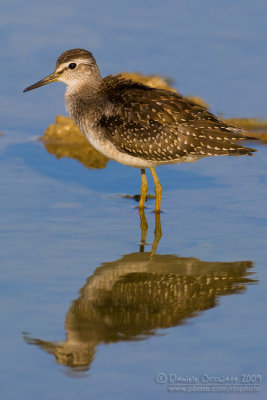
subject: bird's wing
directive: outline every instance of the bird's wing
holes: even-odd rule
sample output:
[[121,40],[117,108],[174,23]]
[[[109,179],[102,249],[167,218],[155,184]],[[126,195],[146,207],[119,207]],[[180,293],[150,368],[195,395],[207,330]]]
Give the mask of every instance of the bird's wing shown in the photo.
[[106,85],[112,89],[105,89],[108,100],[109,107],[103,111],[99,124],[109,140],[121,151],[140,158],[158,161],[174,160],[191,155],[201,156],[208,155],[239,154],[248,154],[253,151],[233,142],[243,138],[240,129],[229,125],[212,114],[205,108],[198,105],[178,94],[165,90],[152,88],[123,78],[119,76],[110,76],[104,79],[112,80],[112,85]]

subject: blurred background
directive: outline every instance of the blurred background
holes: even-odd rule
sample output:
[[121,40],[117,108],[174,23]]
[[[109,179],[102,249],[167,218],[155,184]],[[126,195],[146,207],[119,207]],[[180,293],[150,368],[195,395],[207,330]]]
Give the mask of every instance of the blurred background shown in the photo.
[[[147,202],[146,216],[140,219],[134,199],[121,196],[139,193],[140,171],[105,160],[96,166],[82,156],[82,164],[66,157],[65,150],[58,153],[38,140],[59,114],[64,116],[64,84],[58,83],[24,94],[23,89],[51,73],[58,57],[65,50],[78,47],[88,49],[94,54],[103,76],[124,71],[167,77],[181,94],[198,96],[204,99],[212,111],[226,118],[258,118],[266,121],[267,113],[267,29],[266,25],[267,3],[263,0],[195,0],[135,1],[109,0],[66,1],[0,0],[0,169],[0,194],[1,322],[1,398],[11,400],[21,397],[31,399],[91,397],[104,399],[169,398],[168,385],[155,382],[156,373],[175,374],[180,377],[193,376],[256,376],[257,388],[242,394],[242,399],[266,399],[266,386],[262,383],[266,374],[266,299],[267,219],[266,210],[267,188],[267,147],[261,141],[250,142],[258,151],[254,157],[219,157],[201,159],[198,163],[163,166],[158,172],[163,188],[161,221],[154,221],[153,200]],[[150,254],[152,243],[157,244],[160,230],[163,234],[153,259]],[[216,398],[234,399],[236,394],[217,393]],[[194,393],[189,398],[206,399],[206,394]]]
[[266,12],[267,6],[265,0],[256,0],[252,3],[248,0],[227,1],[222,2],[218,0],[190,1],[183,0],[147,1],[136,0],[132,3],[120,1],[93,0],[76,3],[70,0],[38,2],[28,0],[22,3],[18,0],[11,2],[2,0],[0,21],[1,37],[1,114],[2,128],[29,127],[29,117],[31,121],[31,129],[39,127],[38,123],[47,124],[54,118],[54,113],[64,113],[62,97],[64,89],[63,84],[58,84],[27,96],[22,95],[23,88],[45,76],[53,70],[58,56],[65,50],[76,47],[88,49],[94,54],[103,76],[124,71],[167,76],[174,80],[176,87],[184,94],[193,94],[204,98],[214,111],[228,117],[266,117],[267,86],[266,79],[267,58],[265,50],[266,36]]

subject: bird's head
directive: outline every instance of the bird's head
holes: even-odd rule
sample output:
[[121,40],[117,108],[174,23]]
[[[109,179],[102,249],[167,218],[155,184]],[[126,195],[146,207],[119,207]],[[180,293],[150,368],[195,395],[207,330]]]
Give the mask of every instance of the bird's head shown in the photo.
[[69,86],[78,86],[86,82],[90,82],[92,84],[96,84],[101,81],[101,76],[97,65],[92,53],[86,50],[80,49],[73,49],[64,52],[58,59],[56,65],[54,72],[43,79],[32,85],[23,90],[26,92],[53,82],[58,81],[62,82]]

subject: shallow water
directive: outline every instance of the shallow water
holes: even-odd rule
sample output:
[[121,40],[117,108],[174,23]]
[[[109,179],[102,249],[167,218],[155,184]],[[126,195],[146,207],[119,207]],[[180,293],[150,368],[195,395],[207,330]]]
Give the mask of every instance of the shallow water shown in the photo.
[[[144,73],[159,73],[173,77],[185,92],[203,96],[217,110],[228,116],[266,116],[266,54],[260,50],[266,33],[263,29],[264,2],[231,2],[207,1],[206,8],[198,6],[199,2],[166,2],[150,10],[150,1],[135,8],[115,2],[91,2],[90,6],[77,6],[67,1],[63,10],[59,1],[52,4],[60,13],[57,18],[48,11],[50,0],[42,6],[29,1],[16,19],[8,2],[4,2],[0,22],[7,45],[0,50],[8,62],[2,63],[5,74],[1,96],[1,127],[3,134],[0,138],[1,282],[1,399],[89,398],[116,399],[156,398],[163,399],[174,396],[169,391],[216,390],[216,398],[237,398],[237,392],[248,386],[241,399],[266,399],[266,328],[267,190],[267,147],[257,142],[249,143],[259,150],[254,157],[206,158],[193,164],[159,167],[158,174],[163,186],[162,214],[158,220],[153,213],[154,200],[149,200],[141,222],[136,202],[121,195],[139,193],[140,171],[109,162],[102,170],[87,169],[75,160],[55,159],[37,138],[63,109],[63,87],[51,86],[27,95],[17,91],[49,73],[59,52],[74,46],[88,47],[96,54],[106,73],[124,70],[138,70]],[[193,392],[179,397],[205,399],[207,394]],[[49,15],[48,29],[42,19]],[[150,194],[154,187],[149,176]]]

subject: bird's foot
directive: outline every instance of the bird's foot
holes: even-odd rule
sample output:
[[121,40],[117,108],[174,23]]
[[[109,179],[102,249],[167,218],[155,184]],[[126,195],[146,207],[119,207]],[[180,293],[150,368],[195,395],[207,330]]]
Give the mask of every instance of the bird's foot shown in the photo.
[[[140,194],[133,195],[129,195],[125,194],[127,195],[122,195],[123,198],[129,199],[133,199],[137,202],[139,202],[141,197]],[[146,197],[146,201],[151,199],[155,199],[155,195],[148,194]]]

